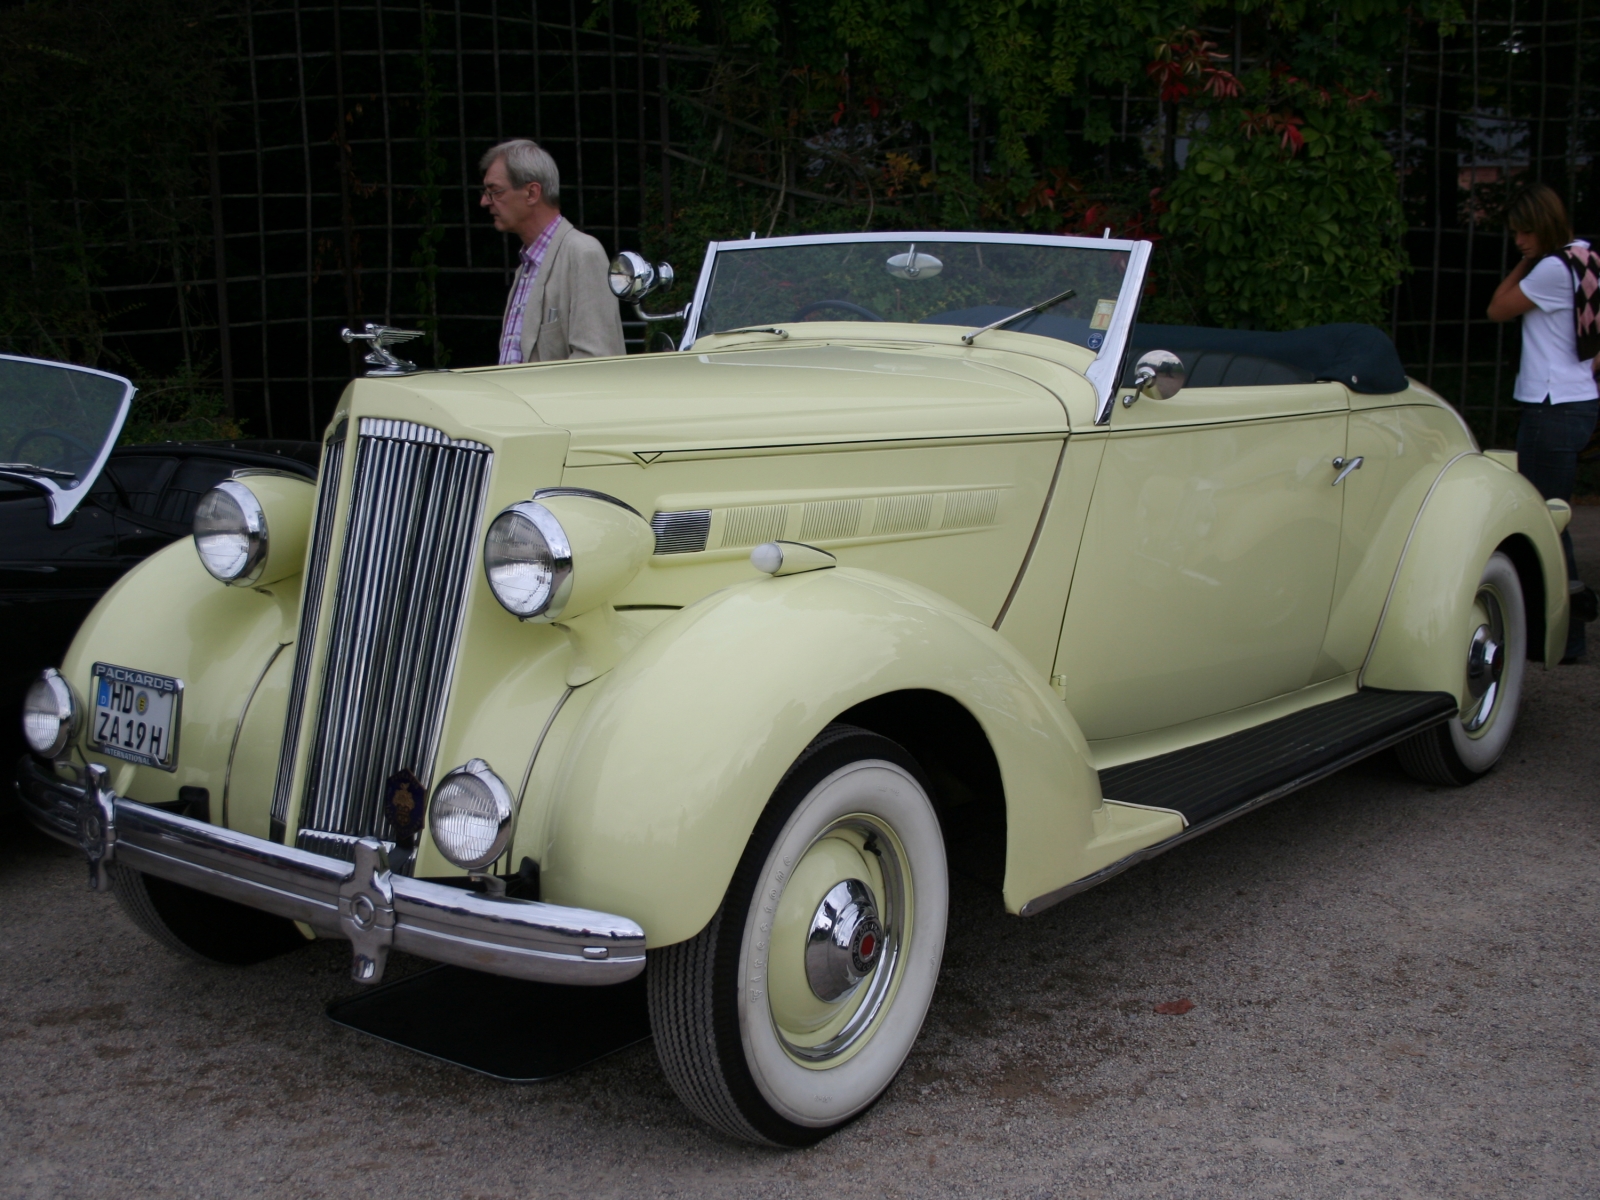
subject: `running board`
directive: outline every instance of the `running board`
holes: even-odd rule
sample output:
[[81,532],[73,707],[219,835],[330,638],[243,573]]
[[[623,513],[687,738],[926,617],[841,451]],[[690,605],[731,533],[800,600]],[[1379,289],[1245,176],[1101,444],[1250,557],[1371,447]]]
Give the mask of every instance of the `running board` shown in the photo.
[[1366,690],[1216,740],[1100,772],[1102,795],[1108,800],[1180,812],[1188,825],[1182,833],[1139,851],[1103,869],[1023,905],[1020,915],[1029,916],[1241,815],[1299,789],[1457,715],[1457,700],[1445,693]]

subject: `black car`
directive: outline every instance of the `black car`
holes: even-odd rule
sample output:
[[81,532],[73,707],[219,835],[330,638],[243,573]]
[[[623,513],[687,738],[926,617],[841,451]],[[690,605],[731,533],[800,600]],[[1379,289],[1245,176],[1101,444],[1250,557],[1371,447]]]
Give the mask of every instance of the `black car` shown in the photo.
[[113,448],[135,391],[128,379],[85,368],[0,354],[0,618],[4,631],[0,662],[0,761],[10,761],[24,750],[17,719],[25,691],[44,667],[59,663],[87,612],[124,572],[144,558],[190,532],[198,497],[240,468],[277,469],[315,478],[320,447],[314,442],[262,440],[171,442]]

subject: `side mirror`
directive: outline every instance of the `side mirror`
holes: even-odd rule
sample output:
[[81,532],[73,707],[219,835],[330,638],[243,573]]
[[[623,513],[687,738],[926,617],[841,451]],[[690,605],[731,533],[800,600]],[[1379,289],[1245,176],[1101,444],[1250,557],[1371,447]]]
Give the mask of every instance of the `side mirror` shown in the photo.
[[1147,352],[1139,359],[1134,372],[1133,384],[1136,391],[1123,399],[1124,407],[1131,406],[1140,394],[1152,399],[1170,399],[1182,389],[1186,380],[1186,369],[1180,357],[1169,351],[1158,349]]
[[651,264],[641,255],[632,251],[622,251],[611,262],[609,272],[609,287],[618,299],[635,303],[656,290],[671,287],[675,279],[675,272],[669,263]]

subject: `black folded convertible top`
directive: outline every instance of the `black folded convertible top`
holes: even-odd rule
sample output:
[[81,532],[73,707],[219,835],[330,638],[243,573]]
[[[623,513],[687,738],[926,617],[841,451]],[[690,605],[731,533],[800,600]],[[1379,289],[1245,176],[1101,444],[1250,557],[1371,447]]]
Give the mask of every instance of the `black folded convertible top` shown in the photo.
[[1374,326],[1350,323],[1329,324],[1281,333],[1139,323],[1133,329],[1123,386],[1131,386],[1133,369],[1140,355],[1152,349],[1170,350],[1183,360],[1188,371],[1187,388],[1322,381],[1335,381],[1363,394],[1389,394],[1405,390],[1408,385],[1403,366],[1391,338]]
[[[1180,356],[1187,369],[1186,387],[1244,386],[1335,381],[1363,394],[1390,394],[1406,390],[1408,383],[1398,353],[1388,335],[1374,326],[1350,323],[1330,324],[1283,332],[1272,332],[1136,323],[1121,384],[1130,387],[1138,357],[1150,349],[1166,349]],[[1102,335],[1090,329],[1088,320],[1048,312],[1029,316],[1010,326],[1010,330],[1050,337],[1098,350]],[[990,305],[951,311],[923,318],[928,323],[983,326],[1009,315],[1006,306]]]

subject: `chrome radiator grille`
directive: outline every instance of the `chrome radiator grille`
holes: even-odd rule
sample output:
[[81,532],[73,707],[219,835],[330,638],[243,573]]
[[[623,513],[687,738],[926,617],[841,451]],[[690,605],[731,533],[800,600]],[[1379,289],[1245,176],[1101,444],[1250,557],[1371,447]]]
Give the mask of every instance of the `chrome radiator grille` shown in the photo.
[[[403,767],[429,785],[470,576],[492,455],[485,444],[454,440],[436,430],[409,422],[361,418],[319,698],[311,725],[297,843],[321,853],[338,854],[356,836],[394,837],[382,807],[385,782]],[[308,593],[273,811],[275,821],[286,817],[313,657],[318,590]],[[327,557],[320,512],[311,566],[325,577]],[[338,484],[324,482],[324,497]]]
[[270,815],[270,835],[273,841],[283,842],[301,722],[320,610],[335,526],[348,422],[340,422],[326,444],[319,477],[317,501],[308,566],[304,580],[303,607],[285,729]]

